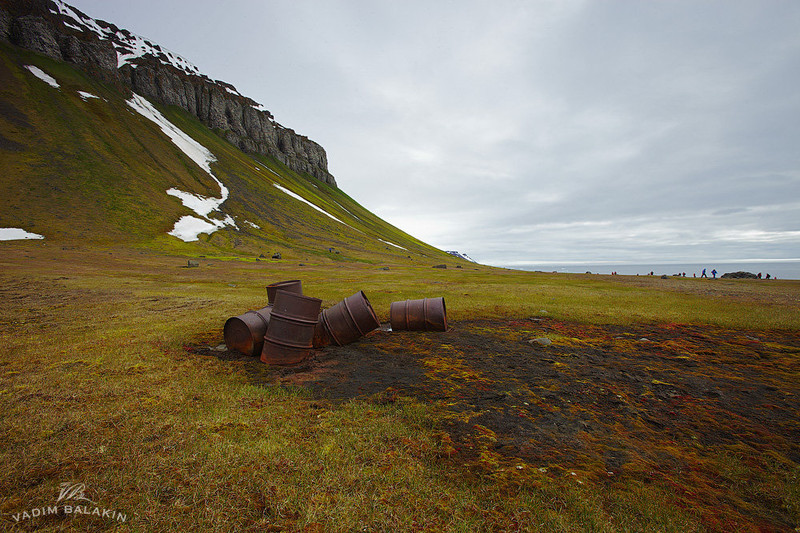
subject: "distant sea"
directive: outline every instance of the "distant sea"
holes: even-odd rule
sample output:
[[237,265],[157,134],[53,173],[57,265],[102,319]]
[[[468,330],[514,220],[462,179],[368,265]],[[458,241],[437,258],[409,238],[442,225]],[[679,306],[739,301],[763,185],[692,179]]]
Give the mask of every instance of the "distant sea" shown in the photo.
[[789,279],[800,280],[800,260],[793,261],[763,262],[722,262],[718,263],[710,262],[702,264],[698,263],[672,264],[601,264],[593,263],[547,264],[534,264],[516,265],[512,268],[533,271],[576,273],[610,274],[614,272],[620,275],[647,275],[652,272],[656,275],[672,275],[685,272],[687,277],[700,276],[704,267],[707,271],[707,275],[711,278],[711,270],[716,268],[718,277],[725,273],[742,271],[751,272],[755,274],[761,273],[764,278],[768,272],[772,276],[781,279]]

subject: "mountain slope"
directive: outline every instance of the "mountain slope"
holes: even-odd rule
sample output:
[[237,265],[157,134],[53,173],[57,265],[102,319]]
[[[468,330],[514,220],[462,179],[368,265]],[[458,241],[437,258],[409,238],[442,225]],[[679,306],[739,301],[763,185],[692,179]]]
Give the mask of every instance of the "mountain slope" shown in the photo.
[[[208,174],[188,152],[165,134],[163,127],[135,109],[135,96],[119,86],[93,78],[67,64],[0,41],[0,227],[16,227],[45,236],[45,242],[137,245],[173,252],[253,256],[281,252],[286,259],[359,260],[363,261],[412,260],[425,256],[443,259],[449,256],[400,231],[369,212],[336,187],[295,172],[273,157],[243,152],[177,106],[154,106],[173,127],[187,135],[213,155]],[[174,236],[177,221],[187,216],[219,226],[192,241]],[[221,184],[229,193],[218,209],[201,215],[183,203],[187,199],[223,199]],[[169,191],[187,192],[183,199]]]
[[65,61],[96,78],[120,87],[127,87],[137,93],[163,105],[175,105],[185,110],[245,152],[268,155],[277,159],[295,171],[335,186],[335,178],[328,172],[326,152],[319,144],[276,122],[272,114],[260,104],[242,95],[229,83],[211,79],[186,60],[148,40],[108,22],[94,19],[60,0],[0,0],[0,39],[59,61]]

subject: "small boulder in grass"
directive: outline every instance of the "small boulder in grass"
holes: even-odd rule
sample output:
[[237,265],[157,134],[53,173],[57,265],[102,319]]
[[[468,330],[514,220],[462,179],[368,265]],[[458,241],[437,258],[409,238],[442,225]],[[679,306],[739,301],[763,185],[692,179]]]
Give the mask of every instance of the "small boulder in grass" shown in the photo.
[[190,259],[190,260],[187,261],[187,268],[199,267],[200,266],[199,261]]
[[539,338],[528,340],[529,344],[533,345],[537,344],[545,346],[553,344],[552,343],[552,342],[549,338],[545,337],[541,337]]

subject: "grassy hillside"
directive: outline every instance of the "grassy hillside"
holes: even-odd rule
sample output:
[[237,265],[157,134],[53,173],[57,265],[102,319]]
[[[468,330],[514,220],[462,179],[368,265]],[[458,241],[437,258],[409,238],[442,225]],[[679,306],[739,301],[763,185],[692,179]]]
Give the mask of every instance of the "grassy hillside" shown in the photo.
[[[208,197],[220,195],[218,185],[162,133],[158,126],[135,112],[125,103],[130,95],[89,78],[70,66],[0,43],[0,131],[3,155],[0,165],[0,195],[3,200],[0,227],[17,227],[44,235],[49,242],[76,244],[105,244],[120,243],[157,250],[195,255],[233,255],[251,258],[281,252],[285,259],[305,261],[349,260],[379,262],[386,260],[439,261],[452,258],[379,219],[343,192],[307,176],[301,176],[271,158],[246,155],[179,108],[159,108],[168,120],[208,149],[216,158],[211,170],[230,191],[230,197],[222,206],[224,213],[233,217],[239,229],[228,227],[200,236],[200,242],[187,243],[167,234],[181,216],[194,214],[165,191],[174,188]],[[33,64],[58,81],[61,87],[55,89],[29,72],[24,66]],[[276,184],[295,193],[342,222],[338,222],[279,190]],[[81,97],[81,91],[98,97]]]

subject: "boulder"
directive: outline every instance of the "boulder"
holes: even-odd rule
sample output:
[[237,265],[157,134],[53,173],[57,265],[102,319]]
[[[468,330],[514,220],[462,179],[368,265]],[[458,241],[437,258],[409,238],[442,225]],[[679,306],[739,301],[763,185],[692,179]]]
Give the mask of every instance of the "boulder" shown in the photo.
[[758,279],[757,275],[749,272],[743,271],[738,271],[731,273],[726,273],[721,276],[721,278],[734,279]]

